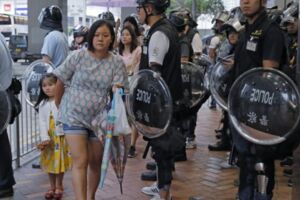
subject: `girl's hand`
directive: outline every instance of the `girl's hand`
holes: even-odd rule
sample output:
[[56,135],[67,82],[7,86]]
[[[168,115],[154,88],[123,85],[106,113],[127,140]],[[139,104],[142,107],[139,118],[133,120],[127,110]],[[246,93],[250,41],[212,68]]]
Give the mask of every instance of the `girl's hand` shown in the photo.
[[39,144],[37,146],[38,149],[42,151],[53,142],[50,140],[46,140],[44,141],[43,141]]

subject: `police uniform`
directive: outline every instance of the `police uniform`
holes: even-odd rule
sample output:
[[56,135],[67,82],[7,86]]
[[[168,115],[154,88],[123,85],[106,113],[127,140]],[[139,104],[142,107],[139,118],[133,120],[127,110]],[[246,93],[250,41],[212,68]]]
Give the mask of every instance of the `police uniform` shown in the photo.
[[[278,62],[281,66],[284,62],[284,38],[282,33],[278,26],[269,20],[265,11],[262,11],[253,24],[246,23],[246,29],[240,36],[239,42],[235,50],[235,60],[234,73],[236,78],[243,73],[253,68],[263,66],[263,60],[270,60]],[[239,155],[240,179],[239,190],[239,199],[244,200],[253,199],[256,177],[254,166],[257,161],[255,155],[251,150],[251,146],[255,145],[247,141],[237,133],[237,132],[232,126],[232,134],[234,145],[235,145]],[[274,159],[264,159],[263,161],[266,167],[266,175],[269,179],[267,189],[268,200],[272,198],[272,191],[274,187]]]
[[[160,55],[150,55],[149,48],[151,37],[158,32],[160,32],[164,34],[169,42],[169,47],[163,59],[163,63],[161,63],[160,72],[162,77],[168,86],[170,90],[172,96],[173,104],[182,98],[181,88],[182,84],[181,78],[180,57],[180,45],[179,47],[177,32],[167,19],[162,18],[153,25],[152,25],[147,35],[144,40],[144,43],[142,49],[142,55],[140,63],[140,69],[149,69],[149,57],[158,56]],[[172,178],[173,161],[174,155],[174,150],[184,144],[180,144],[172,140],[177,137],[180,133],[176,133],[176,127],[174,124],[174,116],[170,125],[165,134],[157,138],[153,139],[149,139],[150,146],[152,147],[153,157],[157,163],[158,181],[158,188],[162,188],[166,185],[170,185]],[[155,48],[151,50],[151,54],[159,54],[160,50]],[[157,43],[155,40],[153,43]],[[173,137],[175,133],[177,135]]]

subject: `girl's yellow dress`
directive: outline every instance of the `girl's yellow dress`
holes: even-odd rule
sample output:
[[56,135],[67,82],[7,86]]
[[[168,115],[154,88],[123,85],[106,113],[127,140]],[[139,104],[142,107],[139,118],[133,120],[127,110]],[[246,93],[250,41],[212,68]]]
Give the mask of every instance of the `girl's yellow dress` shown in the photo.
[[57,174],[66,172],[71,166],[71,160],[70,151],[68,146],[63,135],[58,137],[55,133],[55,121],[52,112],[50,113],[49,128],[48,133],[51,140],[51,144],[46,147],[41,153],[41,157],[40,161],[42,169],[46,172],[48,173]]

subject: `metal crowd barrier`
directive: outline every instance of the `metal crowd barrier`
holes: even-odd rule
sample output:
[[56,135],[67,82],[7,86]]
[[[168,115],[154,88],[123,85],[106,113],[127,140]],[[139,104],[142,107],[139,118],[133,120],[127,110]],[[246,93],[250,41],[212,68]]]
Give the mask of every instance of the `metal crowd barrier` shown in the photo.
[[15,119],[14,123],[8,127],[8,133],[11,145],[13,160],[17,168],[34,158],[38,156],[38,152],[34,150],[36,150],[36,146],[39,141],[40,143],[40,137],[38,125],[38,115],[34,108],[27,103],[26,101],[24,87],[25,89],[24,81],[20,77],[19,80],[22,81],[22,85],[23,89],[19,95],[18,94],[18,98],[22,105],[22,111],[19,116]]

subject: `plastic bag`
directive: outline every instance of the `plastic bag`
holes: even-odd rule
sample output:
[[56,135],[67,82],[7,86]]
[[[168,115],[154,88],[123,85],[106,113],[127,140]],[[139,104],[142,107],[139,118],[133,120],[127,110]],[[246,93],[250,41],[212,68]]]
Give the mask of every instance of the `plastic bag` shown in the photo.
[[116,117],[117,118],[115,118],[113,135],[129,134],[131,133],[131,129],[129,124],[124,103],[122,99],[123,91],[123,89],[116,89],[118,90],[114,93],[113,100],[113,104],[112,109],[114,109],[114,113]]

